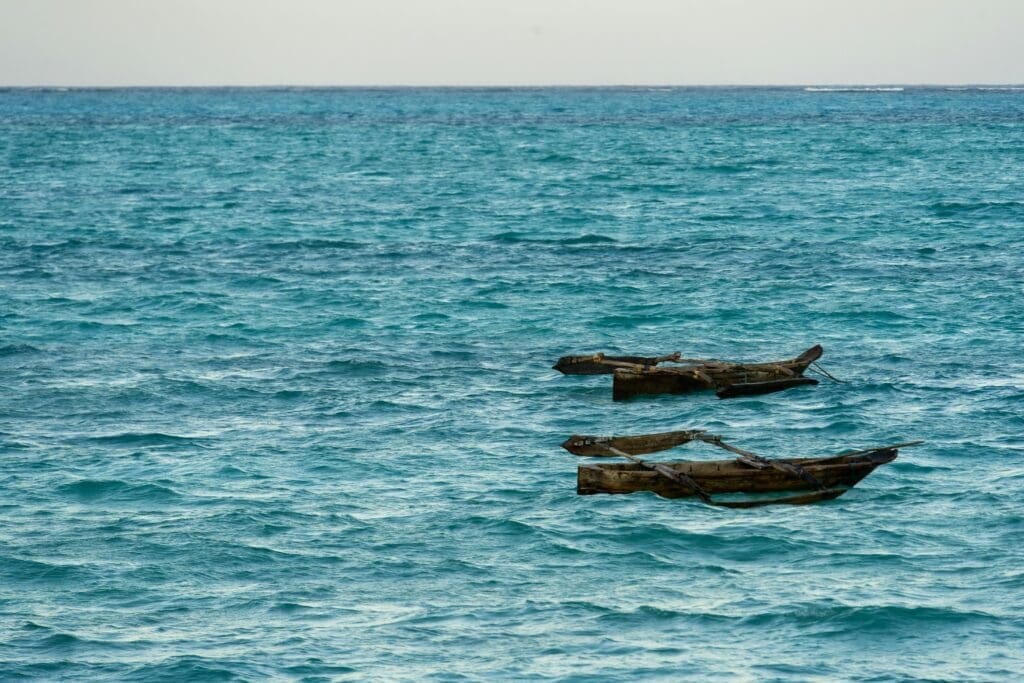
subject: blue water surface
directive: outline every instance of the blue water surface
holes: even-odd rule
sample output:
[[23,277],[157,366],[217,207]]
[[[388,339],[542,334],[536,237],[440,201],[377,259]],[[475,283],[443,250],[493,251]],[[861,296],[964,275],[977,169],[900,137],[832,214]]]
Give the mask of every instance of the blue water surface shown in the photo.
[[[2,90],[0,100],[0,680],[858,680],[1009,680],[1024,677],[1024,96],[1020,89],[626,89]],[[926,440],[834,502],[732,511],[649,495],[577,497],[576,458],[557,447],[570,433],[640,433],[702,427],[767,456],[820,455],[911,439]],[[762,360],[793,356],[815,342],[825,346],[824,366],[846,382],[724,402],[709,394],[611,402],[610,377],[565,377],[549,368],[560,354],[606,351]],[[721,459],[723,451],[690,444],[669,457]]]

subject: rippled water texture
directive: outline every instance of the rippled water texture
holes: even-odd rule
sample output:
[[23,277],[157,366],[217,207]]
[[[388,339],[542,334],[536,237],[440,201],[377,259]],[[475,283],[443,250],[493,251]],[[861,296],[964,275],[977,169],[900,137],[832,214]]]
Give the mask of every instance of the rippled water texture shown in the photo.
[[[1024,238],[1024,91],[909,89],[883,92],[776,90],[370,90],[0,91],[0,677],[69,680],[381,679],[763,680],[1015,679],[1024,675]],[[577,497],[574,490],[577,459],[557,447],[571,433],[635,433],[704,427],[765,456],[817,455],[910,439],[926,439],[837,500],[815,506],[728,510],[647,495]],[[846,382],[724,402],[709,394],[612,403],[609,377],[564,377],[549,368],[560,354],[598,350],[759,359],[793,356],[814,342],[825,345],[824,366]],[[676,457],[721,458],[712,448],[689,445]]]

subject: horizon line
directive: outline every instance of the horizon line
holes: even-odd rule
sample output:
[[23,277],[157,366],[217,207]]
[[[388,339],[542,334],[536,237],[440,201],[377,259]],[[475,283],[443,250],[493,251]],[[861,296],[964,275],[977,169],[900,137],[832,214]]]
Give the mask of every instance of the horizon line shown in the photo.
[[538,89],[619,89],[640,88],[705,89],[750,88],[776,89],[785,88],[1015,88],[1024,88],[1024,82],[957,82],[943,83],[860,82],[852,83],[830,82],[813,83],[779,83],[769,84],[733,83],[669,84],[665,83],[547,84],[400,84],[290,84],[286,83],[250,84],[221,83],[217,84],[80,84],[76,85],[60,84],[26,84],[16,85],[0,84],[1,90],[37,90],[52,89],[75,90],[160,89],[375,89]]

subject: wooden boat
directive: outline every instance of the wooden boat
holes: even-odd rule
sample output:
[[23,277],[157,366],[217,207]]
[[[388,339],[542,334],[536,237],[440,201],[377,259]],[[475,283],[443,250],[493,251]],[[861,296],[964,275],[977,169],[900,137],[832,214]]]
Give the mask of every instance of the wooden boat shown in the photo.
[[684,366],[664,367],[635,365],[615,369],[613,383],[613,400],[624,400],[635,396],[666,393],[677,394],[703,390],[718,390],[720,398],[782,390],[790,387],[817,383],[817,380],[802,377],[806,369],[823,354],[823,347],[816,345],[794,358],[780,361],[756,363],[738,363],[714,360],[696,361]]
[[[645,435],[620,437],[572,436],[561,445],[567,450],[581,456],[621,456],[633,462],[614,464],[587,464],[578,466],[577,493],[581,495],[604,493],[614,494],[650,491],[667,498],[697,496],[707,504],[724,507],[743,508],[772,504],[805,504],[837,498],[881,465],[896,460],[899,448],[917,445],[920,441],[889,445],[827,457],[807,458],[767,459],[723,442],[721,437],[697,429]],[[637,455],[665,450],[692,441],[701,441],[723,448],[740,456],[733,460],[656,462],[642,461]],[[807,491],[795,495],[755,500],[715,501],[711,496],[715,494],[748,493],[769,493],[783,491]]]
[[679,361],[681,355],[677,352],[669,355],[657,357],[629,356],[610,356],[600,353],[589,355],[562,356],[552,368],[568,375],[584,375],[611,374],[617,369],[622,368],[645,367],[654,366],[660,363],[670,361]]

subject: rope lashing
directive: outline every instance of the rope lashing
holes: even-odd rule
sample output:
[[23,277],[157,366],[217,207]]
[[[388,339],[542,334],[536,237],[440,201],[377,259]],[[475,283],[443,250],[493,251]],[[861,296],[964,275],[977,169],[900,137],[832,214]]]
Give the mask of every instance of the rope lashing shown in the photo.
[[814,372],[828,378],[837,383],[844,384],[849,382],[837,378],[823,368],[817,361],[811,363],[810,369]]

